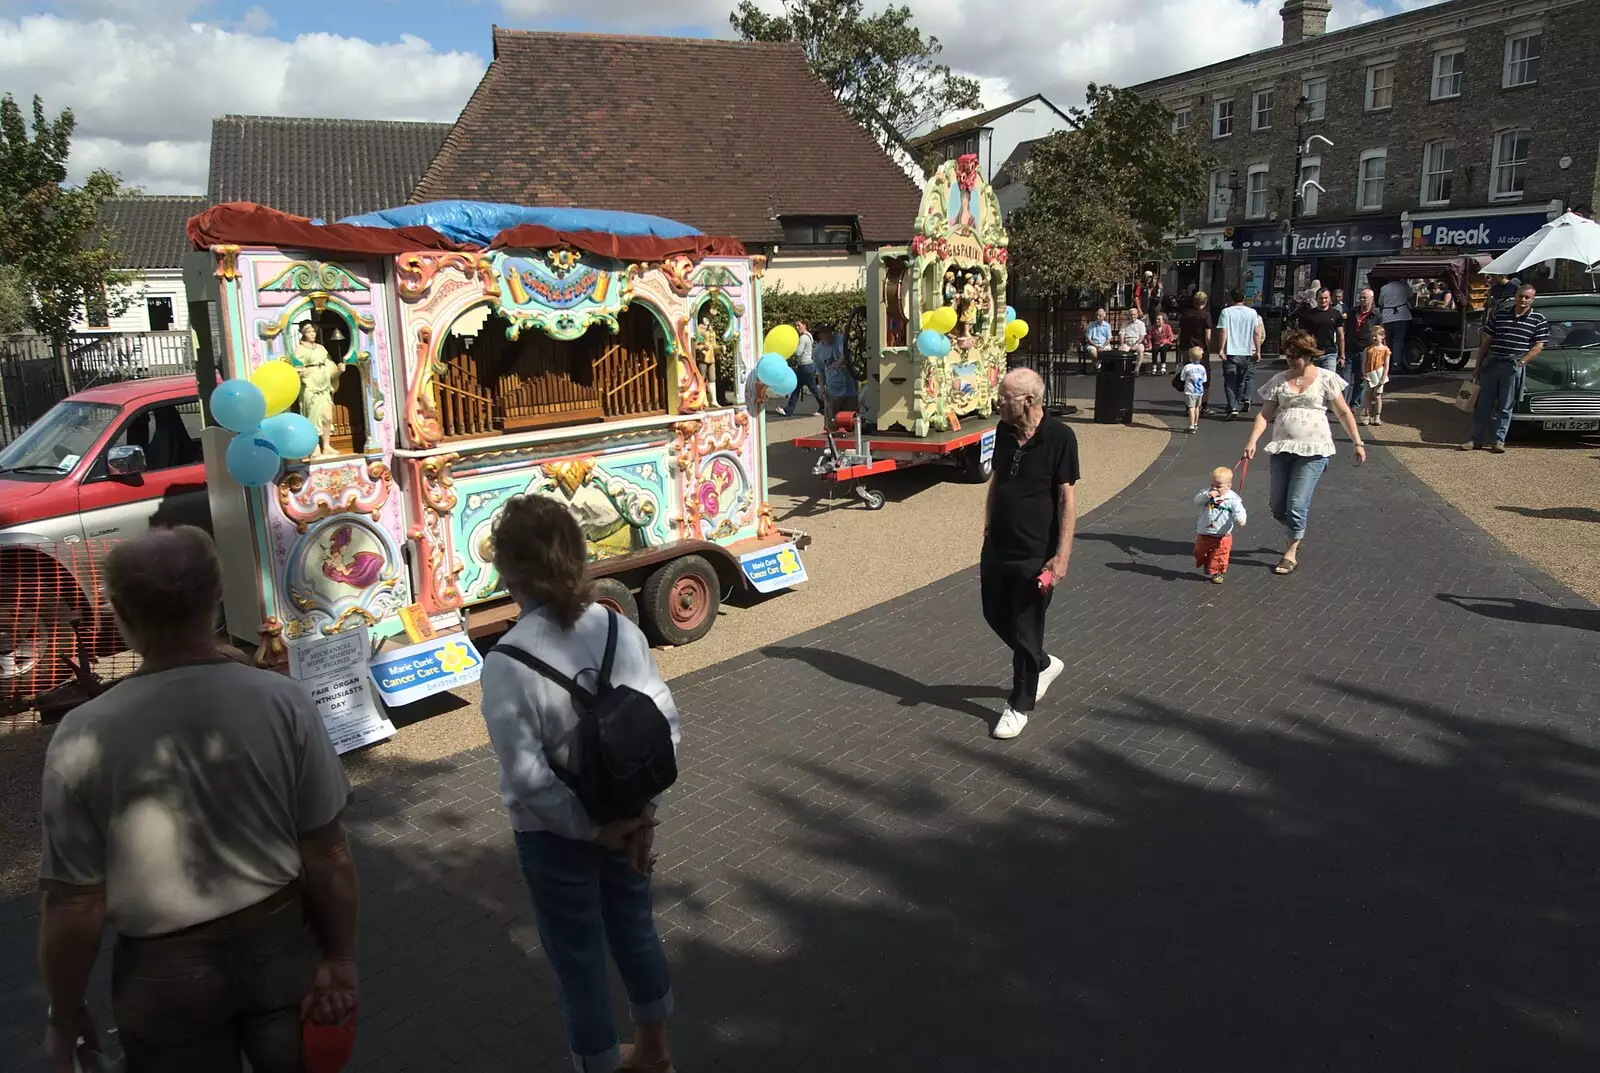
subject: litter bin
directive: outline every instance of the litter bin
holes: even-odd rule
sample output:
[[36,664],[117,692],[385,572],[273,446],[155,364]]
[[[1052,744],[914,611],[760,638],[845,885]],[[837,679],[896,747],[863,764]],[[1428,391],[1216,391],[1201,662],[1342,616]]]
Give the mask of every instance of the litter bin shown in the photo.
[[1100,354],[1096,385],[1093,422],[1104,424],[1115,423],[1132,424],[1136,378],[1135,354],[1121,351],[1107,351]]

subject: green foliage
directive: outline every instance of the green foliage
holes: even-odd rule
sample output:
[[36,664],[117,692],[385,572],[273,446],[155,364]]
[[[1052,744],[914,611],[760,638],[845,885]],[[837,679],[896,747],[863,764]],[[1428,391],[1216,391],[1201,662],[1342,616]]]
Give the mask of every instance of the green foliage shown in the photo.
[[69,109],[50,121],[38,96],[32,102],[32,137],[21,108],[9,93],[0,98],[0,265],[9,269],[24,289],[27,323],[60,345],[66,338],[79,311],[103,299],[109,316],[123,313],[133,296],[129,288],[136,274],[117,271],[116,237],[101,222],[104,201],[127,193],[112,173],[95,170],[80,187],[64,187],[75,119]]
[[27,327],[27,316],[30,304],[29,291],[21,271],[14,265],[0,264],[0,335],[20,333]]
[[925,36],[913,23],[909,6],[891,6],[873,15],[864,14],[862,0],[781,0],[782,14],[768,15],[750,0],[741,0],[729,20],[745,41],[796,41],[803,46],[811,71],[821,79],[850,114],[884,146],[898,145],[914,131],[943,118],[948,112],[980,108],[980,88],[977,80],[955,75],[948,66],[935,61],[943,47],[935,36]]
[[1025,166],[1029,202],[1008,220],[1012,250],[1022,271],[1035,283],[1057,290],[1070,286],[1107,287],[1129,277],[1140,260],[1155,259],[1169,251],[1168,234],[1182,230],[1182,207],[1203,201],[1212,160],[1191,135],[1172,131],[1173,113],[1158,101],[1145,99],[1130,90],[1090,84],[1086,104],[1069,112],[1070,128],[1035,145]]
[[791,291],[774,284],[762,291],[763,319],[762,337],[776,325],[793,323],[798,319],[805,321],[814,334],[818,325],[828,322],[844,334],[852,370],[857,380],[865,380],[868,355],[866,343],[865,291],[859,288],[810,291]]

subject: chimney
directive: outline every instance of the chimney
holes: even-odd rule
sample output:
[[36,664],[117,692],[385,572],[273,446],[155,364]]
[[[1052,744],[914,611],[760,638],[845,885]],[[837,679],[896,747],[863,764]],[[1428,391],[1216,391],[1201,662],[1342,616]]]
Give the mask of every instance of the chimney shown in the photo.
[[1306,39],[1323,35],[1331,9],[1331,0],[1287,0],[1280,10],[1283,26],[1282,44],[1287,45],[1297,44]]

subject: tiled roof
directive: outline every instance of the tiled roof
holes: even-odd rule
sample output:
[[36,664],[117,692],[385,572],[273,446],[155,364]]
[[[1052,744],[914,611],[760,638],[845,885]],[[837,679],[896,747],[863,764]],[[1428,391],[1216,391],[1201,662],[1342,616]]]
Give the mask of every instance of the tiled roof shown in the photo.
[[997,188],[1006,186],[1022,177],[1022,169],[1030,157],[1033,147],[1045,139],[1040,138],[1020,141],[993,176],[992,185]]
[[210,202],[251,201],[294,214],[333,222],[344,217],[404,204],[451,128],[451,124],[413,122],[227,115],[213,119],[209,186]]
[[413,201],[453,198],[630,210],[660,215],[755,245],[782,243],[781,215],[858,216],[865,243],[905,241],[913,229],[920,190],[809,71],[799,45],[519,31],[495,28],[493,61],[413,196]]
[[1046,106],[1059,113],[1058,109],[1039,93],[947,124],[911,140],[911,146],[923,146],[937,143],[958,135],[983,128],[1006,115],[1036,101],[1043,102]]
[[113,198],[102,204],[100,217],[113,233],[113,242],[120,252],[117,267],[128,269],[179,269],[184,256],[191,250],[185,231],[186,220],[208,207],[208,199],[203,195],[187,196],[133,196]]

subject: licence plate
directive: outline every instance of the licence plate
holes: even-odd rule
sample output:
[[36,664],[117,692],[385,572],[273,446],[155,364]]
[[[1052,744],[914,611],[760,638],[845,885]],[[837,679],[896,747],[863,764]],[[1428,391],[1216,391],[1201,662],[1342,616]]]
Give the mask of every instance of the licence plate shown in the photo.
[[1585,419],[1567,418],[1565,419],[1547,419],[1542,422],[1542,429],[1556,431],[1600,431],[1600,419]]

